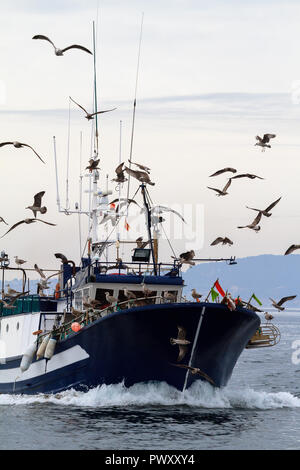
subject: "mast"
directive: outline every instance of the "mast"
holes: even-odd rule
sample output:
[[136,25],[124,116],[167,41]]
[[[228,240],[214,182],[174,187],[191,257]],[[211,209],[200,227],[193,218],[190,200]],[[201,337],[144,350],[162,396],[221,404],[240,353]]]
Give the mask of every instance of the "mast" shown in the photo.
[[153,244],[151,230],[151,214],[146,194],[146,187],[144,183],[141,186],[141,191],[143,196],[145,208],[146,210],[146,218],[148,233],[151,250],[154,267],[154,273],[156,277],[157,275],[157,265]]

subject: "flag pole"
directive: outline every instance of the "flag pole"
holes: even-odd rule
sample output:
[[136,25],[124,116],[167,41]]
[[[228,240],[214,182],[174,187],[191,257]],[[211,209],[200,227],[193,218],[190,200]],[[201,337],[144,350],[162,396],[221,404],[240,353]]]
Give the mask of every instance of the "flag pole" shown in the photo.
[[249,307],[250,303],[251,299],[252,301],[253,295],[254,294],[252,294],[248,302],[247,303],[247,309]]
[[216,283],[218,280],[218,278],[214,283],[210,290],[209,291],[209,292],[205,300],[205,302],[208,302],[208,300],[211,295],[211,291],[214,287]]

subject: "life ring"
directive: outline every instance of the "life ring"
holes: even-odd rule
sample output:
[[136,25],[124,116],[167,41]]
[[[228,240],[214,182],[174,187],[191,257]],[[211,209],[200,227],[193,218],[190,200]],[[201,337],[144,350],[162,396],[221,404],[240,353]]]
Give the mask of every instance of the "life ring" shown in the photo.
[[58,283],[56,284],[55,293],[55,299],[59,299],[60,297],[60,284]]

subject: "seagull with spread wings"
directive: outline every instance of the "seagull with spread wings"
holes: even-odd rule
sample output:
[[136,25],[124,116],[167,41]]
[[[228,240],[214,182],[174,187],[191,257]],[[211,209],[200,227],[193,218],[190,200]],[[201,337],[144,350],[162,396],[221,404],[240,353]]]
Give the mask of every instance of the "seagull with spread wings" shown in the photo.
[[39,213],[44,214],[47,212],[47,209],[44,205],[42,208],[42,197],[44,196],[45,192],[46,191],[44,191],[37,193],[34,197],[34,201],[32,206],[29,206],[25,208],[28,209],[32,210],[33,213],[35,218],[36,218],[37,214],[37,212],[41,212]]
[[269,205],[266,209],[262,210],[254,208],[253,208],[246,206],[249,209],[260,212],[263,215],[267,217],[269,217],[273,214],[269,212],[272,208],[274,208],[277,203],[281,200],[281,197]]
[[154,215],[161,214],[164,212],[171,212],[178,216],[185,224],[186,222],[183,217],[180,213],[170,208],[163,206],[155,206],[151,208],[151,215]]
[[215,188],[209,187],[207,188],[213,190],[217,192],[216,196],[224,196],[228,194],[227,190],[231,184],[231,179],[230,177],[228,181],[222,190]]
[[90,120],[94,119],[94,116],[97,115],[113,111],[117,108],[115,108],[107,110],[99,111],[94,113],[90,113],[82,106],[70,97],[69,97],[72,102],[74,103],[85,112],[86,116],[84,117],[88,120]]
[[278,311],[282,311],[286,308],[282,307],[282,304],[289,300],[292,300],[298,296],[294,295],[292,296],[290,296],[284,297],[277,302],[270,298],[273,307],[278,309]]
[[44,164],[46,163],[44,161],[40,156],[30,145],[23,143],[17,142],[19,141],[15,141],[13,142],[4,142],[0,143],[0,147],[3,147],[7,145],[13,145],[14,147],[19,149],[20,148],[27,147],[31,149]]
[[130,175],[139,181],[143,183],[146,183],[151,185],[153,186],[156,184],[151,181],[148,173],[144,171],[138,171],[132,170],[126,167],[125,166],[125,171]]
[[127,177],[126,179],[125,174],[123,167],[124,165],[124,161],[123,163],[119,164],[117,168],[115,170],[117,177],[111,180],[118,183],[123,183],[127,181]]
[[191,342],[190,341],[186,339],[186,333],[187,333],[185,328],[181,326],[177,326],[178,332],[177,338],[170,338],[170,343],[173,345],[178,345],[179,349],[179,354],[177,360],[177,362],[179,362],[183,359],[186,354],[188,350],[188,346]]
[[300,249],[300,245],[292,244],[286,251],[284,254],[284,255],[288,255],[292,253],[294,251]]
[[255,231],[256,232],[257,232],[262,228],[257,224],[260,222],[262,215],[262,214],[260,211],[252,223],[248,225],[244,226],[238,226],[237,228],[241,229],[242,228],[249,228]]
[[11,227],[1,238],[2,238],[10,232],[17,227],[22,224],[31,224],[36,222],[39,221],[45,224],[52,226],[56,226],[56,224],[50,223],[37,218],[33,219],[29,219],[29,218],[18,222]]
[[90,174],[91,173],[95,170],[99,170],[98,165],[100,161],[100,159],[97,160],[91,159],[89,161],[89,166],[86,167],[86,170],[89,170]]
[[137,166],[140,169],[144,171],[149,174],[150,174],[151,169],[141,164],[133,162],[130,160],[128,160],[129,162],[130,163]]
[[232,179],[245,178],[245,177],[250,179],[254,179],[256,178],[264,180],[262,179],[265,179],[261,177],[253,174],[247,173],[246,174],[242,174],[231,177]]
[[215,172],[216,173],[211,174],[210,177],[212,177],[217,176],[226,172],[230,172],[235,173],[238,171],[236,169],[229,167],[225,167],[227,168],[224,168]]
[[7,225],[9,224],[3,219],[5,218],[0,217],[0,223],[2,223],[2,222],[6,224]]
[[93,55],[91,51],[88,49],[80,45],[75,44],[62,49],[57,48],[53,42],[47,36],[41,35],[36,35],[31,39],[38,40],[43,40],[47,41],[52,44],[52,45],[54,49],[56,57],[57,56],[63,56],[65,52],[71,49],[79,49],[92,55]]
[[273,134],[267,133],[269,134],[264,134],[263,138],[259,137],[261,136],[256,136],[256,139],[259,141],[254,145],[260,146],[262,147],[262,151],[266,151],[265,150],[266,147],[271,148],[271,145],[267,143],[269,143],[270,139],[277,137],[275,136],[277,135]]
[[222,243],[222,245],[227,245],[225,244],[232,245],[233,245],[233,242],[227,237],[220,237],[216,238],[211,244],[211,246],[212,246]]
[[171,364],[177,367],[183,368],[188,370],[194,375],[199,375],[207,381],[213,385],[215,385],[215,382],[205,373],[198,368],[189,366],[184,364]]

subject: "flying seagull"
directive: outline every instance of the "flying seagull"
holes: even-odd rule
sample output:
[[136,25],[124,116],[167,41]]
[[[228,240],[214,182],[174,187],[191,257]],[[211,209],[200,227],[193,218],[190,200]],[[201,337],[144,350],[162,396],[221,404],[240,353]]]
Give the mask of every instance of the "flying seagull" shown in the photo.
[[242,228],[248,228],[252,229],[257,232],[262,228],[258,225],[258,224],[262,216],[262,214],[260,211],[252,223],[248,225],[244,226],[238,226],[237,228],[241,229]]
[[227,245],[225,244],[232,245],[233,245],[233,242],[227,237],[221,238],[223,237],[219,237],[215,239],[211,244],[211,246],[218,245],[216,244],[222,243],[222,245]]
[[47,209],[44,205],[43,207],[41,206],[42,200],[43,195],[44,197],[45,191],[44,191],[37,193],[34,197],[34,201],[32,206],[29,206],[25,208],[27,209],[31,209],[33,212],[35,219],[38,211],[39,212],[44,215],[47,211]]
[[27,147],[31,149],[43,163],[45,163],[44,161],[39,155],[30,145],[23,143],[21,143],[17,141],[13,142],[4,142],[0,143],[0,147],[2,147],[8,145],[12,145],[16,148],[18,148]]
[[193,367],[183,364],[171,364],[177,367],[180,367],[188,370],[194,375],[198,374],[199,375],[213,385],[215,385],[215,382],[205,373],[198,368]]
[[74,103],[83,110],[86,114],[86,116],[85,116],[87,120],[91,120],[94,119],[94,116],[100,114],[102,114],[108,112],[114,111],[116,108],[111,109],[102,111],[99,111],[94,113],[90,113],[82,106],[70,97],[69,97],[72,102]]
[[283,311],[285,308],[281,306],[284,303],[289,300],[296,298],[296,295],[294,295],[292,296],[284,297],[280,300],[277,302],[270,298],[273,307],[278,309],[278,311]]
[[56,226],[56,224],[50,223],[37,218],[33,219],[29,219],[29,218],[18,222],[11,227],[1,238],[2,238],[18,226],[24,223],[27,224],[31,224],[36,222],[39,221],[45,224],[52,226]]
[[132,170],[126,167],[125,166],[125,171],[139,181],[143,183],[145,183],[149,184],[153,186],[156,184],[152,182],[151,181],[148,173],[143,171],[138,171]]
[[140,169],[144,171],[149,174],[150,174],[151,169],[145,166],[138,163],[133,162],[130,160],[128,160],[130,163],[135,165]]
[[71,49],[79,49],[93,55],[91,51],[88,49],[82,46],[78,45],[72,45],[62,49],[57,48],[51,40],[47,37],[43,35],[36,35],[31,39],[35,39],[45,40],[51,43],[54,48],[56,57],[57,56],[63,56],[65,52]]
[[119,165],[118,166],[115,170],[117,177],[112,180],[113,181],[119,183],[123,183],[127,181],[127,178],[125,176],[123,166],[124,166],[124,162]]
[[292,253],[294,251],[299,249],[300,247],[300,245],[292,244],[294,245],[292,245],[288,248],[284,254],[284,255],[288,255]]
[[41,278],[46,279],[46,277],[43,271],[39,268],[37,264],[36,265],[35,263],[34,268],[36,271],[41,277]]
[[170,338],[170,343],[173,345],[178,345],[179,347],[179,354],[177,360],[177,362],[179,362],[183,359],[187,352],[188,348],[188,346],[191,342],[187,340],[186,339],[186,330],[185,328],[181,326],[177,326],[178,332],[177,338]]
[[263,179],[261,180],[265,179],[261,177],[253,174],[245,173],[247,174],[242,174],[231,177],[233,179],[243,178],[246,177],[252,179],[256,179],[254,178]]
[[274,134],[264,134],[263,138],[259,137],[261,136],[256,136],[256,139],[259,141],[254,145],[260,146],[262,147],[262,151],[266,151],[265,150],[266,147],[271,148],[271,145],[268,144],[271,138],[275,138],[277,136]]
[[217,192],[218,194],[215,195],[220,196],[224,196],[228,194],[227,190],[231,184],[231,179],[230,177],[228,181],[222,190],[216,188],[208,187],[208,189],[211,189]]
[[209,176],[212,177],[217,176],[226,172],[230,172],[235,173],[238,171],[236,169],[229,167],[227,167],[223,169],[217,171],[211,175]]
[[171,212],[178,216],[185,224],[186,222],[181,214],[174,210],[170,208],[163,206],[156,206],[151,208],[151,215],[156,215],[157,212],[157,214],[161,214],[164,212]]
[[8,224],[1,216],[0,218],[0,223],[2,223],[2,222],[6,224],[7,226]]
[[253,208],[246,206],[248,208],[252,210],[258,211],[259,212],[263,215],[267,217],[269,217],[273,214],[269,212],[281,199],[281,197],[275,201],[266,208],[267,209],[262,210],[254,208]]

